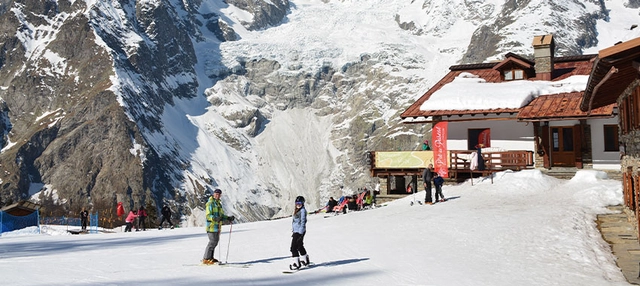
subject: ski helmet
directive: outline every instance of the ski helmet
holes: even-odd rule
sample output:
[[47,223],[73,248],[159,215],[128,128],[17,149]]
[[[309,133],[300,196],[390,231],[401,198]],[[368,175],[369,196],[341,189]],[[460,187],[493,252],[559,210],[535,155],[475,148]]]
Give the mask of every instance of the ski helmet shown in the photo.
[[296,203],[300,203],[304,204],[305,202],[305,198],[302,196],[297,196],[295,200]]
[[215,189],[213,193],[223,194],[221,193],[223,192],[219,189]]

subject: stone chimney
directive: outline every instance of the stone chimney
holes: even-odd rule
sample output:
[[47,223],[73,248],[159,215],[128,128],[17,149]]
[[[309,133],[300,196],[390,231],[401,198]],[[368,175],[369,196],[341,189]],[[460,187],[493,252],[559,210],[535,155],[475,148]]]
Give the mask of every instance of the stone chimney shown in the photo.
[[550,35],[535,36],[533,40],[535,66],[536,78],[540,80],[551,80],[554,67],[554,60],[553,62],[554,55],[555,43],[553,39],[553,35],[549,34]]

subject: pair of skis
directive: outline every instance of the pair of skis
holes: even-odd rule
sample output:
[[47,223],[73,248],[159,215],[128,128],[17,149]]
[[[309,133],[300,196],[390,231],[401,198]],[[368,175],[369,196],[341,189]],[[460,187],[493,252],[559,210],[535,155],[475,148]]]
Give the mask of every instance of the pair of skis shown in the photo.
[[215,263],[217,264],[213,264],[213,266],[227,267],[242,268],[248,268],[252,265],[248,263]]
[[[183,264],[183,266],[199,266],[212,267],[216,266],[221,267],[244,268],[248,268],[253,264],[247,263],[223,263],[207,264],[199,263],[197,264]],[[292,270],[284,270],[283,273],[286,274],[293,274],[298,272],[302,270],[308,269],[313,267],[316,265],[312,262],[308,264],[308,265],[300,267],[300,268]]]
[[[413,201],[410,202],[410,206],[413,206],[415,204],[416,200],[415,196],[416,192],[417,191],[413,190]],[[422,202],[419,200],[416,202],[421,205],[422,205]]]
[[224,263],[216,262],[218,263],[210,264],[199,263],[197,264],[183,264],[183,266],[205,266],[210,267],[208,266],[214,267],[212,266],[225,267],[244,268],[248,268],[252,265],[248,263]]
[[[434,201],[436,202],[423,203],[429,205],[433,205],[438,203],[442,203],[447,201],[447,199],[443,199],[445,200]],[[424,204],[420,201],[416,201],[421,205],[422,205]],[[411,203],[410,201],[410,205],[413,206],[414,204],[413,200]]]
[[[183,266],[196,266],[215,267],[213,266],[222,267],[245,268],[248,268],[252,265],[248,263],[226,263],[204,264],[200,263],[198,264],[183,264]],[[311,263],[306,266],[303,266],[297,269],[291,270],[284,270],[283,273],[286,274],[293,274],[306,269],[314,267],[314,263]]]

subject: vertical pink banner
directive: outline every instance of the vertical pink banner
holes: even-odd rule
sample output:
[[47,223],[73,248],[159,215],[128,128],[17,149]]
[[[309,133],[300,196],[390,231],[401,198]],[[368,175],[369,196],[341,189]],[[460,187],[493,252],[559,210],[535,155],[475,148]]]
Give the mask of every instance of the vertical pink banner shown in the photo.
[[432,133],[432,137],[434,157],[434,169],[440,176],[444,178],[448,178],[448,167],[447,146],[447,142],[448,122],[438,122],[433,128]]

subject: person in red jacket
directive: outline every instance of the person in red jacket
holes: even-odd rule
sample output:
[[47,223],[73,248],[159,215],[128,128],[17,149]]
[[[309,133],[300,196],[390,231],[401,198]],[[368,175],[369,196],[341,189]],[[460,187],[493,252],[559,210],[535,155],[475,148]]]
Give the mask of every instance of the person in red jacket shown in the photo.
[[117,207],[117,216],[120,217],[123,215],[124,215],[124,211],[123,204],[122,202],[118,202]]
[[147,218],[147,210],[145,210],[143,206],[139,206],[141,207],[138,210],[138,227],[136,230],[140,229],[145,230],[147,230],[147,226],[146,222]]
[[124,233],[125,232],[131,232],[132,227],[136,217],[138,217],[135,210],[134,212],[133,210],[131,211],[130,211],[126,219],[125,218],[126,225]]
[[145,206],[140,206],[137,214],[138,216],[138,225],[136,229],[137,230],[141,229],[144,231],[146,231],[146,223],[145,223],[147,215],[146,211],[144,207]]

